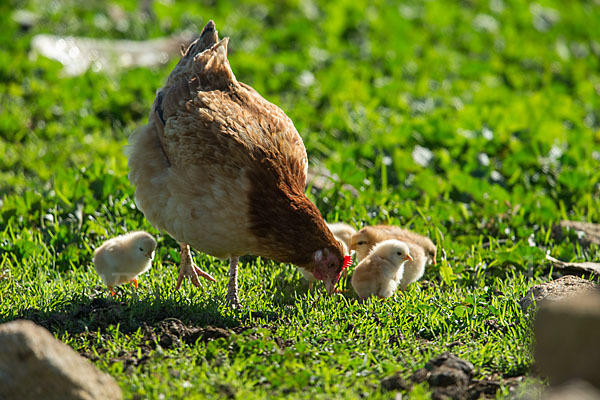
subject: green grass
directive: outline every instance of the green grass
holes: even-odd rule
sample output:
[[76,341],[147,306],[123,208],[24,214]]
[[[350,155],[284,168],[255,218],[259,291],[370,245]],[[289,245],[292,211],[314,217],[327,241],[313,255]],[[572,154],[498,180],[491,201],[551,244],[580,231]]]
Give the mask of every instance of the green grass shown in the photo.
[[[596,2],[545,1],[532,5],[520,0],[407,2],[342,0],[333,2],[289,1],[270,5],[257,0],[232,3],[155,1],[156,19],[141,16],[136,1],[122,1],[126,24],[111,21],[104,1],[22,1],[0,4],[0,306],[0,322],[25,317],[47,326],[55,335],[114,376],[128,398],[212,398],[216,396],[243,398],[394,398],[380,389],[379,381],[397,371],[406,379],[430,359],[448,349],[475,364],[476,377],[532,376],[530,316],[522,314],[517,302],[530,286],[549,278],[544,253],[566,260],[600,261],[599,247],[580,248],[573,233],[557,241],[549,229],[560,218],[600,223],[600,36],[597,31],[600,7]],[[325,218],[360,225],[384,222],[406,226],[432,237],[442,249],[437,267],[429,267],[423,281],[391,299],[358,304],[354,296],[310,294],[295,267],[247,256],[239,273],[243,310],[233,312],[223,303],[228,268],[224,262],[199,253],[196,260],[219,281],[198,290],[188,284],[179,292],[174,291],[179,256],[175,240],[154,230],[135,207],[122,148],[131,132],[146,121],[151,102],[177,60],[162,68],[126,70],[113,75],[90,72],[78,77],[64,77],[59,63],[30,55],[30,39],[38,33],[138,39],[158,37],[189,29],[197,32],[208,19],[214,19],[222,36],[230,36],[230,61],[237,78],[251,85],[289,114],[305,141],[311,164],[325,167],[337,177],[330,188],[309,191]],[[159,245],[153,269],[143,277],[137,294],[124,287],[114,303],[91,266],[92,251],[108,238],[138,228],[157,234]],[[212,326],[234,329],[229,337],[208,341],[191,339],[169,344],[149,332],[165,334],[165,318],[176,318],[189,328]],[[31,30],[21,30],[10,16],[16,8],[39,12],[41,19]],[[430,150],[433,157],[424,167],[413,156],[416,145]],[[431,393],[425,383],[411,390],[411,398],[428,398]],[[358,198],[345,185],[358,189]]]

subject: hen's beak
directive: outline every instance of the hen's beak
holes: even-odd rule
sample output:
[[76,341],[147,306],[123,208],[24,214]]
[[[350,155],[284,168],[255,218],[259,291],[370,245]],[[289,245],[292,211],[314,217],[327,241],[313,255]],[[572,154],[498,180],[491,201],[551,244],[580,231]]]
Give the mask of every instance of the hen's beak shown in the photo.
[[412,256],[409,254],[407,254],[405,258],[405,260],[409,261],[413,261],[414,260]]
[[435,258],[432,259],[432,264],[435,265],[437,264],[437,262]]
[[328,280],[328,279],[324,281],[324,282],[327,292],[330,296],[332,294],[335,292],[335,288],[336,284],[333,280]]

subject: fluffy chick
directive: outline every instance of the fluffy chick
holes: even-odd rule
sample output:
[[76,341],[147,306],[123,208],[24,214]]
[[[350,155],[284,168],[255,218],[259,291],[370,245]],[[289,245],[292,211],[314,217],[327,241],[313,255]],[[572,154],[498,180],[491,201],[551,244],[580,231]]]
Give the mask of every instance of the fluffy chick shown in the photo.
[[354,289],[361,299],[365,299],[371,295],[376,295],[382,298],[390,297],[394,293],[397,288],[398,282],[402,278],[404,265],[407,261],[412,261],[409,249],[406,243],[393,239],[378,243],[369,254],[368,256],[359,263],[354,272],[351,282]]
[[345,244],[345,249],[344,247],[345,255],[349,255],[348,249],[350,248],[352,236],[356,233],[356,229],[349,225],[345,223],[337,222],[339,223],[327,223],[330,230],[333,234],[335,238],[339,240]]
[[137,277],[149,269],[154,256],[154,251],[157,245],[156,241],[148,232],[136,231],[110,239],[95,251],[93,261],[95,269],[100,277],[110,290],[113,295],[115,294],[113,287],[128,282],[133,282],[137,289]]
[[350,248],[356,252],[357,256],[357,262],[361,262],[369,253],[376,244],[384,240],[393,239],[404,241],[408,247],[413,260],[408,262],[404,265],[404,274],[398,285],[404,290],[424,275],[425,267],[428,263],[436,264],[436,259],[437,251],[436,247],[430,239],[414,232],[394,226],[379,225],[364,227],[352,236]]

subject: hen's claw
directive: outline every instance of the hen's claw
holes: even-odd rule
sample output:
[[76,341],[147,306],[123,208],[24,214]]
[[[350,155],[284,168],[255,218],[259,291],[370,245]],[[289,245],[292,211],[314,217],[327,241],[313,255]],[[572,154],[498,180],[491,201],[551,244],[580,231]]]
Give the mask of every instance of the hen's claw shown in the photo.
[[200,276],[210,281],[216,281],[211,275],[205,272],[196,266],[191,257],[191,254],[189,249],[189,245],[185,244],[181,244],[181,264],[178,278],[176,286],[176,291],[180,288],[184,278],[186,277],[190,278],[191,281],[194,286],[199,287],[201,286],[198,276]]
[[193,265],[194,268],[197,275],[202,277],[210,281],[215,282],[216,282],[216,279],[209,274],[205,272],[199,268],[195,265]]

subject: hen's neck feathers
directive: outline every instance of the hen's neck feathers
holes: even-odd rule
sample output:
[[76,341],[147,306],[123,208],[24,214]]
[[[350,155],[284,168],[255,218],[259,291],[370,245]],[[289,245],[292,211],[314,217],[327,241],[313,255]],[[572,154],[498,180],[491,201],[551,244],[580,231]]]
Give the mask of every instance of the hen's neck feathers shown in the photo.
[[310,269],[314,252],[320,249],[331,248],[339,245],[330,231],[317,208],[304,194],[303,185],[298,180],[293,171],[270,157],[265,157],[262,164],[269,164],[268,168],[254,170],[248,173],[253,186],[249,194],[250,206],[251,231],[259,240],[262,255],[280,262],[287,262]]

